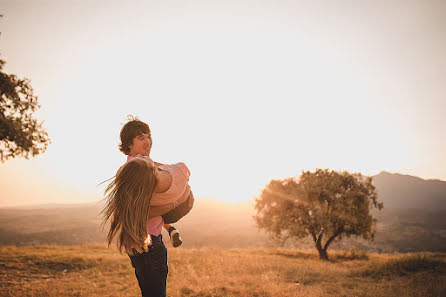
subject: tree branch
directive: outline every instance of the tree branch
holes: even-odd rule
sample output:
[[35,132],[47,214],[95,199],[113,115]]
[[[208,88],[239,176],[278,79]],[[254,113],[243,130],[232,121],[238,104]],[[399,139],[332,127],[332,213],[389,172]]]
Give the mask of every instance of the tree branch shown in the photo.
[[341,227],[340,229],[339,229],[327,240],[326,244],[325,244],[323,249],[326,250],[327,250],[328,247],[335,238],[342,234],[343,230]]
[[315,233],[311,232],[311,234],[315,243],[317,243],[317,239]]

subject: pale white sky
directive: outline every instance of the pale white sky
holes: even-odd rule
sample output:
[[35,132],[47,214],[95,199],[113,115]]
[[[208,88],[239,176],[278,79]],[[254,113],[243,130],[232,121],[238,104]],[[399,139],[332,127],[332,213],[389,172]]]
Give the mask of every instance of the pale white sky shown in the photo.
[[7,61],[5,72],[29,78],[42,106],[36,117],[44,121],[52,142],[45,154],[31,160],[15,159],[0,165],[0,206],[46,203],[86,202],[100,199],[104,187],[97,184],[113,175],[125,158],[117,149],[120,129],[128,114],[136,115],[151,126],[154,142],[152,157],[157,161],[170,163],[184,160],[191,170],[191,185],[196,196],[238,202],[250,199],[272,179],[299,175],[302,169],[329,168],[373,175],[383,170],[446,180],[446,48],[446,1],[247,1],[70,1],[66,0],[30,1],[0,1],[0,42],[1,58]]

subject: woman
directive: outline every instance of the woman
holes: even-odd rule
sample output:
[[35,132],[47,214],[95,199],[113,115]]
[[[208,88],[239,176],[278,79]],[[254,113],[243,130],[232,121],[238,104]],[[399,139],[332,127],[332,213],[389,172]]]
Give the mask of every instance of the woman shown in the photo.
[[[185,170],[185,174],[176,175],[180,181],[172,182],[172,187],[174,190],[167,190],[167,193],[157,194],[153,195],[151,202],[151,211],[150,215],[154,217],[159,215],[163,215],[164,224],[164,228],[168,231],[171,243],[175,247],[181,246],[182,242],[179,232],[172,224],[187,213],[189,209],[190,203],[178,206],[186,199],[188,194],[186,190],[189,186],[185,183],[181,184],[181,180],[185,178],[189,178],[190,173],[186,166],[164,165],[160,163],[154,162],[155,165],[165,171],[172,171]],[[127,161],[137,156],[142,156],[150,158],[150,154],[152,146],[152,140],[150,126],[146,123],[141,121],[137,118],[129,116],[128,120],[121,129],[120,138],[119,150],[127,156]],[[170,210],[176,207],[176,210],[165,214]],[[163,182],[170,183],[168,179]],[[183,192],[179,191],[183,188]]]
[[161,230],[163,226],[163,219],[159,215],[154,217],[150,216],[152,197],[167,192],[172,189],[172,182],[176,180],[174,171],[163,170],[155,166],[150,158],[136,157],[131,159],[119,169],[115,177],[106,189],[106,206],[102,212],[104,216],[103,225],[110,220],[110,229],[107,236],[108,245],[110,245],[114,237],[117,236],[117,246],[121,253],[124,249],[129,256],[143,296],[166,296],[166,281],[168,272],[167,251],[162,239]]

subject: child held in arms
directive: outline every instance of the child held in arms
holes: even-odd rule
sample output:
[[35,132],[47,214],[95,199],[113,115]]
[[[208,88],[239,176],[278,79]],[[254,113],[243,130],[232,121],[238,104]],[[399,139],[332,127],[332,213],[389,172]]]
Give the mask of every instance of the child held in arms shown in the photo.
[[[123,153],[127,155],[127,163],[134,158],[143,158],[153,163],[157,170],[158,180],[158,187],[166,190],[163,192],[153,192],[150,204],[149,218],[161,216],[164,227],[168,232],[173,247],[178,247],[183,243],[178,230],[171,224],[176,222],[190,211],[193,205],[194,199],[189,185],[188,184],[190,172],[186,165],[182,162],[170,165],[162,164],[151,160],[150,155],[152,144],[151,132],[149,126],[136,118],[130,117],[128,122],[121,128],[120,138],[121,142],[119,148]],[[150,244],[150,234],[148,235],[146,244]]]

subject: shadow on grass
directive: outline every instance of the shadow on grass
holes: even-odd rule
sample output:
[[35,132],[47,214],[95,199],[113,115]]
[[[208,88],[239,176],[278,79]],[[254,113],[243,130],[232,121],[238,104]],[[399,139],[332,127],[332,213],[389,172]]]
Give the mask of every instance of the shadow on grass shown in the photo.
[[60,271],[71,271],[76,270],[76,271],[88,269],[93,267],[96,266],[96,262],[93,260],[89,260],[82,258],[75,257],[75,258],[68,259],[67,261],[39,261],[35,262],[35,265],[41,269],[47,270]]
[[[306,253],[295,251],[279,251],[275,252],[272,252],[271,255],[281,256],[282,257],[294,259],[306,259],[310,257],[310,255],[312,259],[315,255],[314,253],[310,254],[311,253]],[[317,258],[320,258],[318,257],[320,256],[316,255]]]
[[8,263],[8,269],[19,270],[36,270],[44,272],[57,272],[76,271],[88,269],[97,266],[97,262],[98,260],[79,257],[53,257],[55,258],[32,256],[25,256],[19,257]]
[[367,269],[360,272],[360,275],[363,276],[377,278],[396,276],[405,276],[419,272],[429,272],[437,274],[442,274],[446,275],[446,263],[432,256],[421,254],[416,255],[404,256],[397,259],[393,259],[381,264],[375,264],[371,267]]
[[[349,250],[351,251],[335,252],[329,253],[329,259],[327,262],[335,263],[344,261],[357,260],[369,260],[369,256],[366,252],[354,250]],[[271,253],[271,255],[281,256],[282,257],[294,259],[304,259],[306,260],[311,259],[315,260],[319,259],[322,261],[326,261],[322,259],[321,260],[318,251],[311,252],[289,251],[276,251]]]

